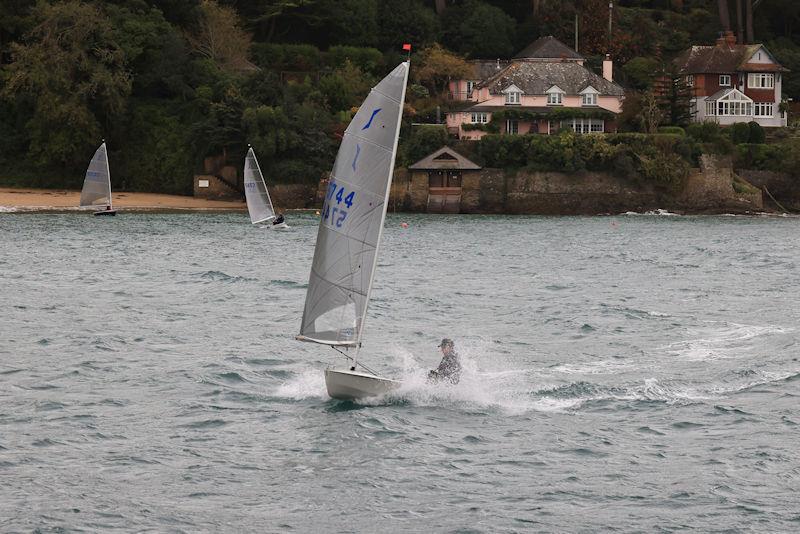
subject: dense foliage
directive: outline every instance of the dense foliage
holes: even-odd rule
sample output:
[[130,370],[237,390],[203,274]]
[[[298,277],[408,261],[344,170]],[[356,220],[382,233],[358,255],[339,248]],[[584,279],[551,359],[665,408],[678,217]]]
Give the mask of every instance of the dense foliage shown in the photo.
[[[654,132],[668,124],[685,126],[685,100],[679,85],[666,101],[653,98],[654,75],[669,75],[668,65],[675,54],[693,43],[712,43],[721,27],[717,0],[621,0],[615,3],[609,40],[607,0],[255,0],[2,0],[0,6],[0,176],[4,184],[79,187],[87,161],[102,138],[108,140],[113,178],[118,189],[190,193],[192,174],[201,170],[205,157],[222,155],[239,167],[248,142],[257,150],[262,167],[274,182],[314,182],[331,168],[341,134],[369,88],[402,59],[401,43],[414,44],[412,77],[398,163],[409,164],[447,140],[443,129],[412,127],[411,122],[436,122],[452,104],[444,95],[447,81],[468,71],[467,58],[508,58],[538,37],[551,34],[572,46],[577,16],[579,50],[594,67],[607,51],[618,61],[615,75],[630,91],[620,123],[622,130]],[[627,146],[635,141],[564,135],[553,138],[500,140],[490,135],[473,151],[499,165],[562,165],[562,169],[609,168],[643,177],[675,156],[691,164],[691,157]],[[800,101],[800,1],[772,0],[755,3],[754,22],[755,41],[763,42],[791,72],[784,77],[784,96]],[[702,149],[735,152],[740,161],[765,161],[763,146],[763,132],[739,126],[730,134],[686,130],[692,154]],[[525,145],[521,153],[514,151],[517,142]]]

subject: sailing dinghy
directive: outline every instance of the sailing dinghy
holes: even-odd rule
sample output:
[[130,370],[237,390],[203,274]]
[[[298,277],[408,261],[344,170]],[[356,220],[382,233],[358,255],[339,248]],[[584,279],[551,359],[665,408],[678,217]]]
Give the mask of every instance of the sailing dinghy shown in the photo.
[[80,207],[90,207],[95,208],[105,206],[105,209],[93,212],[95,216],[115,216],[117,211],[113,210],[109,167],[108,162],[106,145],[104,140],[94,154],[86,172],[80,200]]
[[252,225],[273,222],[269,226],[272,228],[289,228],[285,222],[274,224],[276,217],[275,211],[268,192],[266,186],[259,164],[252,147],[250,147],[245,158],[244,173],[244,181],[246,201]]
[[[351,363],[340,369],[326,368],[325,377],[328,394],[333,398],[349,400],[381,395],[399,387],[400,382],[379,376],[359,361],[358,357],[388,203],[389,192],[395,160],[410,62],[403,62],[372,89],[346,130],[335,161],[322,211],[300,332],[297,339],[331,346],[343,354]],[[346,354],[354,348],[354,355]]]

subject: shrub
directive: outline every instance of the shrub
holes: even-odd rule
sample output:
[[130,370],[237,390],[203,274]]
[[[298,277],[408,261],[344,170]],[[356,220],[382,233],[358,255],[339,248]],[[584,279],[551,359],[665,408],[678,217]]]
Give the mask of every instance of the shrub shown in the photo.
[[750,134],[750,129],[748,123],[735,123],[728,128],[727,132],[732,142],[737,145],[749,142]]
[[331,46],[326,55],[326,62],[329,67],[336,68],[343,67],[348,60],[364,71],[377,74],[384,64],[384,58],[380,51],[374,48],[368,47],[342,46]]
[[752,121],[748,123],[749,129],[749,143],[756,143],[754,144],[765,143],[766,137],[763,127],[756,122]]
[[658,152],[655,156],[644,156],[640,158],[640,172],[643,177],[659,186],[664,187],[672,191],[678,191],[683,188],[688,177],[689,173],[689,166],[687,162],[675,154]]
[[447,144],[448,137],[445,125],[421,125],[412,127],[402,142],[400,151],[401,155],[400,160],[405,167],[418,161],[438,149]]
[[484,166],[501,168],[504,167],[521,167],[525,166],[527,159],[526,154],[528,141],[525,139],[532,136],[490,134],[482,137],[477,143],[478,147],[476,151]]
[[691,123],[685,130],[687,135],[700,142],[711,142],[715,141],[721,137],[722,133],[720,126],[712,122],[703,122],[701,123]]
[[254,43],[251,48],[253,61],[259,66],[266,69],[279,70],[318,71],[322,64],[321,53],[315,46],[303,44],[288,44]]
[[683,127],[677,126],[663,126],[658,128],[658,134],[671,134],[683,136],[687,134]]

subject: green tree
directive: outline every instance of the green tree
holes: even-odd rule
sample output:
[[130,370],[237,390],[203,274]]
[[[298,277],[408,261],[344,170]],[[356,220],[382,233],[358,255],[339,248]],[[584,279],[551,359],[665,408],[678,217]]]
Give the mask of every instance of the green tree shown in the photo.
[[399,50],[403,43],[410,43],[416,49],[420,49],[430,44],[435,40],[438,29],[438,20],[434,12],[420,0],[395,0],[391,2],[383,1],[379,3],[378,19],[379,25],[378,47],[383,50]]
[[467,0],[463,5],[447,8],[442,16],[442,41],[445,46],[462,54],[477,58],[486,58],[509,57],[514,51],[515,21],[500,9],[480,0]]
[[184,120],[174,104],[166,100],[155,100],[148,102],[132,101],[130,112],[130,119],[127,123],[124,148],[115,154],[115,170],[114,178],[120,189],[152,192],[161,192],[175,194],[191,194],[193,162],[192,143]]
[[6,84],[3,93],[6,98],[32,98],[34,112],[26,125],[30,138],[30,156],[46,164],[59,165],[75,168],[79,164],[85,165],[87,154],[98,142],[113,120],[121,116],[131,89],[131,77],[126,65],[124,53],[114,40],[114,31],[108,17],[96,6],[74,0],[55,4],[38,4],[34,11],[35,27],[28,33],[25,44],[13,43],[12,48],[12,63],[6,67]]
[[187,97],[192,93],[187,81],[187,64],[190,57],[186,42],[176,28],[167,21],[159,9],[146,6],[142,1],[132,1],[122,5],[108,5],[107,10],[114,29],[114,39],[119,45],[125,56],[133,78],[133,95],[140,96],[169,98],[178,97]]
[[417,60],[419,65],[411,71],[415,81],[427,87],[432,94],[442,94],[447,91],[448,81],[455,79],[463,79],[469,76],[472,70],[469,64],[461,57],[445,49],[435,42],[432,46],[422,51]]
[[649,57],[637,57],[629,61],[622,67],[628,86],[633,89],[641,91],[646,91],[652,86],[654,78],[660,71],[661,64],[657,59]]

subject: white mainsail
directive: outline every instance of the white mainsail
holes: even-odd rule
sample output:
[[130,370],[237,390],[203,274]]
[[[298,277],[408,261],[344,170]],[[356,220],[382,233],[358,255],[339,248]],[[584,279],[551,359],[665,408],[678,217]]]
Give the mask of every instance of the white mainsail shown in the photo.
[[245,159],[244,172],[244,179],[245,193],[248,209],[252,224],[257,224],[266,221],[275,217],[275,213],[258,161],[252,148],[249,149]]
[[96,151],[87,169],[81,194],[80,203],[80,207],[103,206],[112,206],[112,201],[110,177],[107,155],[106,145],[104,141]]
[[394,165],[409,67],[409,62],[403,62],[372,89],[346,130],[333,169],[323,207],[300,332],[297,339],[331,345],[353,346],[360,344],[377,258],[377,254],[387,209],[389,192]]

